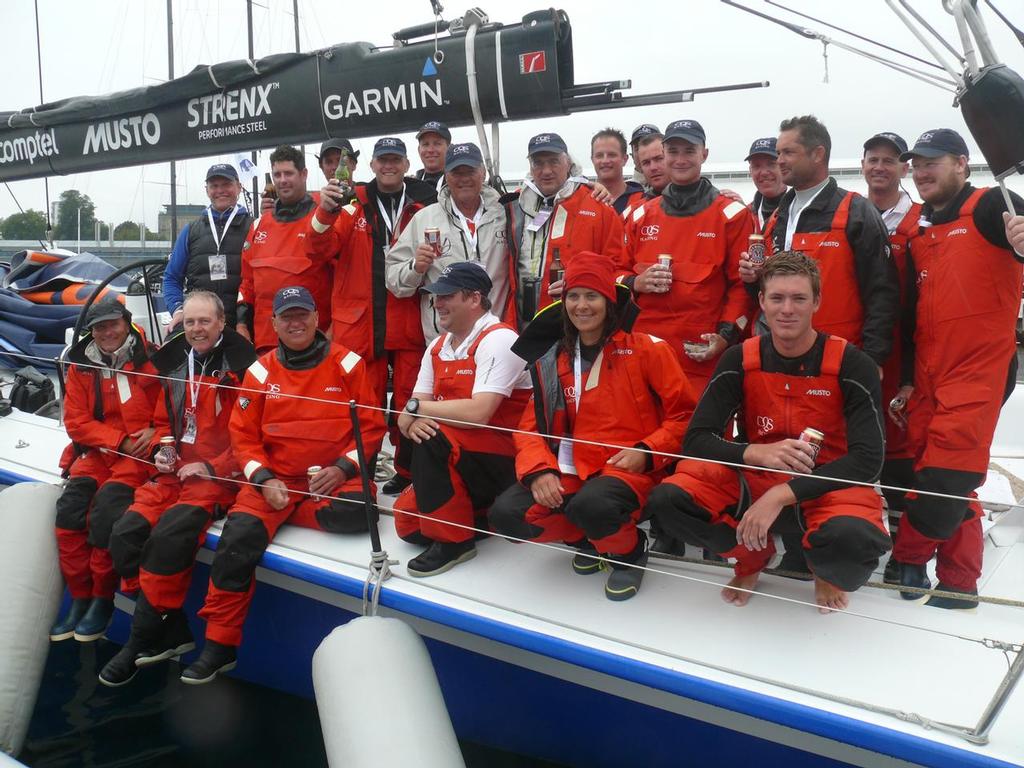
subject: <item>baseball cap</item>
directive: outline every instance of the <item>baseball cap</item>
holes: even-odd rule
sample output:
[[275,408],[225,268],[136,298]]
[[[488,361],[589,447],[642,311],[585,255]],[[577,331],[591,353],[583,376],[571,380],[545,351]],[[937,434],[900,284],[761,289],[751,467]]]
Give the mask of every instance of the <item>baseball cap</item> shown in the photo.
[[552,133],[543,133],[535,136],[530,139],[528,146],[528,156],[543,152],[562,153],[567,153],[568,149],[566,143],[558,134]]
[[662,136],[662,132],[654,124],[645,124],[638,125],[632,132],[629,144],[634,145],[647,136],[654,135]]
[[275,295],[273,303],[273,314],[277,315],[286,310],[294,308],[301,308],[310,311],[316,311],[316,304],[311,294],[305,287],[299,286],[290,286],[279,289]]
[[438,121],[428,121],[420,128],[414,137],[418,140],[423,136],[430,133],[434,133],[442,137],[445,141],[450,143],[452,138],[451,133],[446,124]]
[[692,120],[678,120],[668,125],[666,129],[664,137],[666,141],[675,138],[682,139],[694,144],[705,144],[706,140],[705,131],[699,122]]
[[235,181],[239,181],[238,173],[233,165],[226,163],[220,163],[210,166],[206,175],[206,181],[219,177]]
[[358,159],[359,151],[354,150],[350,141],[342,138],[332,138],[325,141],[321,144],[320,151],[316,156],[319,161],[323,154],[330,149],[346,150],[354,159]]
[[483,267],[475,262],[456,262],[446,267],[436,281],[422,287],[421,290],[437,295],[450,295],[461,290],[479,291],[482,295],[487,296],[492,288],[492,281]]
[[91,328],[99,323],[120,318],[131,321],[131,314],[124,304],[123,304],[114,296],[106,296],[92,304],[86,316],[85,328]]
[[900,156],[900,160],[905,162],[916,156],[931,158],[939,157],[946,154],[969,156],[969,151],[963,138],[955,130],[942,128],[926,131],[919,136],[911,150],[903,152]]
[[483,166],[482,154],[479,148],[473,143],[461,143],[448,146],[445,158],[445,171],[449,171],[460,166],[469,166],[475,168]]
[[373,148],[372,158],[377,158],[384,155],[398,155],[402,157],[407,157],[407,152],[405,143],[401,139],[394,137],[383,137],[376,142]]
[[881,132],[871,137],[864,143],[863,148],[866,151],[871,148],[880,144],[887,144],[895,148],[898,154],[902,155],[908,151],[908,146],[905,140],[897,134],[892,132]]
[[747,162],[756,155],[766,155],[771,157],[777,159],[778,155],[777,150],[777,139],[774,137],[766,137],[757,139],[751,144],[747,157],[743,159]]

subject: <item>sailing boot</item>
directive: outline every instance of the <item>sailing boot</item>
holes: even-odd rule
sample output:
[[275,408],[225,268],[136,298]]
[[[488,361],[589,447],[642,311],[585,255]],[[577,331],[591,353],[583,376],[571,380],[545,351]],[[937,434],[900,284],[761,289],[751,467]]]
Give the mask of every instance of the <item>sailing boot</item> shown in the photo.
[[72,638],[75,633],[75,628],[84,616],[91,602],[91,598],[72,599],[67,613],[58,619],[51,628],[49,635],[50,641],[60,641]]
[[588,539],[584,538],[570,544],[578,550],[572,560],[572,568],[575,573],[581,575],[591,575],[599,572],[607,567],[606,563],[600,556]]
[[381,493],[388,495],[397,495],[412,483],[411,478],[404,477],[396,473],[393,477],[381,486]]
[[607,599],[615,601],[623,601],[634,597],[639,591],[649,557],[647,537],[643,531],[637,529],[638,540],[633,552],[626,555],[612,556],[608,557],[611,567],[611,571],[605,586],[605,592]]
[[[919,564],[900,563],[900,586],[927,589],[931,589],[931,582],[927,575],[927,564]],[[925,595],[914,592],[901,591],[900,594],[904,600],[917,601],[924,599]]]
[[894,557],[890,556],[883,571],[883,581],[885,584],[896,585],[900,585],[901,564]]
[[184,612],[179,609],[170,611],[162,617],[160,630],[155,641],[144,651],[136,655],[135,664],[140,668],[158,663],[162,661],[178,657],[193,650],[196,646]]
[[113,598],[104,598],[94,597],[90,603],[86,612],[74,629],[74,639],[80,642],[92,642],[102,637],[109,626],[113,615],[114,607]]
[[940,580],[936,586],[936,590],[950,592],[964,595],[964,598],[958,598],[935,595],[931,596],[925,604],[928,607],[934,607],[953,610],[969,610],[976,609],[979,604],[977,597],[978,593],[976,588],[972,590],[965,590],[945,585]]
[[131,681],[137,673],[136,657],[141,654],[152,654],[150,648],[157,643],[162,632],[162,623],[160,615],[149,604],[141,593],[137,601],[128,640],[120,650],[103,668],[98,676],[101,684],[110,687],[119,687]]
[[235,668],[237,663],[237,647],[223,644],[208,639],[199,658],[182,673],[180,678],[183,683],[194,685],[204,684],[210,682],[220,673],[227,672]]

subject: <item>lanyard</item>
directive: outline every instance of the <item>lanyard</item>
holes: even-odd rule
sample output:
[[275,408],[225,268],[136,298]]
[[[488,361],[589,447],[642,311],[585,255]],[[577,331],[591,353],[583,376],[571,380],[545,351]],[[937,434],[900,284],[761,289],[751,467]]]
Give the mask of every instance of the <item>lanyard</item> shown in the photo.
[[469,251],[475,253],[478,251],[477,246],[479,227],[482,218],[483,210],[482,200],[472,219],[472,226],[469,225],[469,220],[461,212],[456,205],[452,207],[459,221],[460,226],[466,236],[469,246]]
[[574,381],[575,403],[575,414],[579,415],[582,393],[582,367],[581,363],[582,359],[580,342],[577,336],[575,349],[574,366]]
[[[188,409],[194,412],[197,407],[199,392],[201,385],[200,381],[195,378],[195,365],[194,350],[189,350],[188,357],[188,376],[189,404]],[[206,362],[201,363],[200,375],[205,375]]]
[[389,244],[393,244],[397,236],[396,231],[399,225],[406,198],[404,185],[397,210],[394,215],[393,220],[391,214],[387,209],[378,195],[377,200],[377,204],[380,211],[389,235]]
[[228,229],[239,210],[239,206],[236,204],[226,222],[222,231],[219,235],[217,229],[212,213],[212,207],[207,208],[207,214],[211,230],[211,234],[216,245],[217,253],[219,256],[221,244],[228,231]]

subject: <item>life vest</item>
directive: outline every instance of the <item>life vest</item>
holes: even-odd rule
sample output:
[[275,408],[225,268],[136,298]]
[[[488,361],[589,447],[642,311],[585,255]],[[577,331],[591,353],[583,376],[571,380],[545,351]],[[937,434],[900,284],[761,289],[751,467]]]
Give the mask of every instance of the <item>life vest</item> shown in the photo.
[[[185,291],[202,290],[211,291],[220,297],[224,305],[227,325],[233,328],[236,323],[236,301],[241,278],[242,251],[253,219],[247,212],[239,211],[223,234],[219,247],[210,226],[209,217],[205,214],[198,217],[189,224],[187,245],[188,259],[185,271]],[[226,279],[212,280],[210,269],[210,257],[220,253],[226,258]]]

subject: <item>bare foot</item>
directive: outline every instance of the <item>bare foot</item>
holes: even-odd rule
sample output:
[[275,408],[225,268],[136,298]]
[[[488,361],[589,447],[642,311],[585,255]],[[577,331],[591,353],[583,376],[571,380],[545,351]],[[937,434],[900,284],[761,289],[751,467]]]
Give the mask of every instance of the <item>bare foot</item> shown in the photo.
[[727,586],[721,592],[722,598],[725,602],[730,603],[738,607],[746,605],[751,596],[751,592],[743,590],[751,590],[755,587],[761,572],[757,572],[753,574],[745,576],[735,576],[729,581]]
[[848,594],[836,587],[826,582],[819,578],[815,577],[815,595],[816,601],[819,606],[819,612],[823,614],[827,614],[834,610],[841,610],[846,608],[849,603]]

